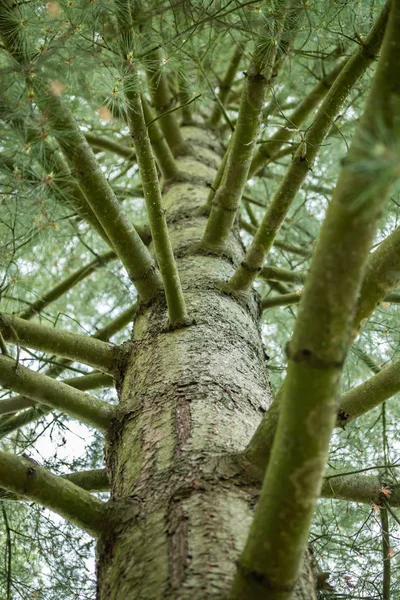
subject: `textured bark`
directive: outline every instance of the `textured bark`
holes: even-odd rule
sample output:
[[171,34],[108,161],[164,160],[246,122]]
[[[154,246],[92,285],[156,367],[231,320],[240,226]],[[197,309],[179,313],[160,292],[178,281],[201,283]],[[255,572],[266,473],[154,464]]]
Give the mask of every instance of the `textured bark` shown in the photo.
[[[181,278],[189,315],[195,319],[191,326],[174,330],[167,329],[167,309],[162,296],[139,306],[134,328],[131,352],[121,377],[119,413],[109,431],[106,456],[111,486],[108,527],[98,546],[98,600],[122,599],[153,600],[220,599],[228,597],[238,557],[244,545],[260,486],[236,477],[231,460],[224,460],[244,448],[270,402],[268,381],[260,333],[258,299],[252,290],[236,297],[221,292],[219,281],[227,281],[242,258],[243,250],[237,231],[229,237],[223,257],[195,250],[203,234],[207,218],[197,210],[203,206],[219,160],[218,154],[208,146],[206,133],[191,127],[182,129],[192,144],[199,146],[198,159],[183,157],[178,160],[180,170],[188,174],[193,182],[173,184],[165,191],[164,200],[171,239]],[[315,599],[311,562],[306,560],[297,599]]]

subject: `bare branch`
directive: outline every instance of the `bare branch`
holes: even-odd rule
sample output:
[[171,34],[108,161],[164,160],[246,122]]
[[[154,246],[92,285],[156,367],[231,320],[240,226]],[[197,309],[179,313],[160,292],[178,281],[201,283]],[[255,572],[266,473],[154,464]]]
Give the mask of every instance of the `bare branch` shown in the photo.
[[377,250],[371,255],[368,261],[356,313],[354,319],[354,336],[370,316],[377,306],[382,300],[391,301],[384,297],[397,286],[400,280],[400,226],[395,231],[390,234],[379,246]]
[[90,132],[85,132],[84,135],[87,141],[93,149],[98,150],[104,150],[109,151],[130,161],[133,162],[135,161],[135,153],[133,148],[123,144],[110,138],[97,135]]
[[[109,375],[102,373],[93,373],[75,378],[67,378],[61,382],[82,391],[86,391],[103,387],[111,387],[115,384],[113,378]],[[0,399],[0,416],[17,412],[25,408],[33,407],[37,404],[30,398],[21,395],[8,398]]]
[[177,179],[179,171],[177,164],[170,148],[166,141],[164,134],[157,121],[154,120],[153,113],[149,104],[144,95],[141,96],[144,117],[148,131],[148,133],[156,161],[162,175],[166,181]]
[[398,360],[396,363],[383,369],[374,376],[365,382],[353,388],[341,396],[339,402],[339,408],[337,426],[343,426],[352,420],[364,414],[393,396],[400,391],[400,363]]
[[[14,416],[0,418],[0,439],[12,432],[30,423],[51,412],[54,408],[42,404]],[[107,340],[131,322],[136,310],[136,304],[126,310],[108,324],[99,330],[93,337],[104,341]],[[63,365],[52,366],[48,371],[47,375],[53,378],[58,377],[61,373],[71,362],[66,360]]]
[[[219,87],[219,93],[218,97],[221,105],[225,107],[231,87],[233,81],[236,75],[244,51],[238,45],[235,49],[230,61],[228,68],[223,78]],[[223,113],[219,104],[217,102],[208,120],[208,126],[214,129],[218,125],[220,118]]]
[[16,366],[15,361],[7,357],[0,356],[0,383],[3,387],[8,388],[20,394],[25,395],[39,402],[44,402],[48,405],[60,410],[77,419],[101,430],[105,430],[108,426],[114,409],[111,405],[77,389],[39,373],[30,370],[20,365]]
[[117,358],[120,352],[118,347],[109,343],[96,340],[89,336],[62,331],[25,320],[10,314],[0,313],[0,329],[5,340],[24,345],[45,352],[53,353],[94,367],[110,373],[114,371]]
[[[59,476],[60,478],[65,479],[71,482],[75,485],[89,492],[95,492],[108,491],[110,487],[106,470],[104,467],[103,469],[89,470],[71,473]],[[22,499],[21,495],[0,488],[0,500],[3,499],[15,501],[18,501]]]
[[266,55],[260,51],[256,51],[247,72],[246,79],[242,92],[237,122],[233,136],[228,148],[229,152],[221,182],[212,201],[212,207],[201,244],[204,248],[215,251],[220,251],[223,247],[225,241],[231,231],[244,187],[246,183],[260,128],[260,123],[267,91],[270,87],[277,57],[277,54],[287,15],[291,9],[291,2],[283,2],[282,8],[276,19],[275,43],[268,48]]
[[161,116],[159,123],[166,140],[174,155],[178,156],[186,153],[186,144],[181,132],[175,113],[169,112],[173,101],[169,88],[165,72],[161,65],[163,59],[160,50],[156,49],[147,56],[148,60],[152,62],[151,66],[147,69],[147,75],[152,103],[157,115]]
[[75,285],[90,275],[96,270],[106,264],[111,260],[116,258],[115,251],[111,251],[102,255],[101,255],[65,279],[46,294],[30,304],[29,308],[20,313],[19,317],[23,319],[29,320],[46,308],[50,304],[72,289]]
[[0,452],[0,485],[26,499],[40,504],[57,513],[95,537],[100,534],[104,522],[106,505],[88,492],[62,477],[55,476],[32,460],[4,452]]
[[[299,104],[287,119],[287,126],[281,128],[267,140],[261,144],[252,161],[249,173],[249,179],[258,172],[258,170],[267,164],[276,157],[282,146],[291,139],[296,131],[326,95],[347,63],[342,61],[337,64],[328,75],[322,78]],[[288,150],[293,153],[293,148]]]

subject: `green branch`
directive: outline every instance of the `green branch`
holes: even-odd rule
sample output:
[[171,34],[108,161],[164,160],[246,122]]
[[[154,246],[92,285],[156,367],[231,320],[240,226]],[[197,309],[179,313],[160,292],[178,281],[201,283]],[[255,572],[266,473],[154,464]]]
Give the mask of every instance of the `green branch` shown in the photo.
[[[162,197],[147,127],[145,121],[141,99],[138,75],[130,57],[124,51],[123,44],[124,34],[128,12],[124,17],[123,23],[119,23],[119,33],[121,40],[121,57],[124,62],[124,89],[126,100],[126,110],[128,122],[136,153],[140,173],[151,233],[156,255],[164,286],[170,324],[176,326],[187,324],[188,318],[179,275],[172,248],[162,201]],[[161,79],[159,85],[162,90]]]
[[[158,124],[157,122],[149,128],[149,136],[157,164],[165,180],[177,178],[178,168],[173,155],[166,141],[163,133]],[[85,137],[94,150],[102,149],[111,151],[118,155],[126,158],[131,161],[136,160],[136,155],[133,148],[117,143],[112,140],[87,133],[85,133]],[[146,98],[142,95],[142,101],[145,118],[147,124],[153,121],[153,114]],[[127,121],[127,115],[123,114],[126,121]]]
[[178,270],[174,256],[168,230],[162,198],[149,138],[138,93],[127,92],[128,105],[127,114],[132,137],[136,151],[146,205],[150,229],[158,264],[162,277],[168,308],[169,321],[173,326],[182,325],[188,322],[188,318]]
[[[60,96],[38,72],[27,74],[27,80],[35,94],[35,102],[52,127],[52,131],[70,166],[73,173],[91,208],[102,226],[132,281],[143,299],[149,299],[159,292],[162,286],[162,282],[153,260],[132,224],[123,211],[89,145],[84,135],[80,130],[72,114]],[[22,49],[23,44],[19,36],[19,31],[14,27],[12,12],[16,6],[7,0],[6,4],[11,11],[4,12],[0,25],[0,33],[11,56],[22,65],[27,61]]]
[[19,317],[28,320],[32,318],[43,310],[50,304],[72,289],[75,285],[90,275],[96,270],[106,264],[111,260],[117,258],[113,250],[109,252],[99,256],[91,262],[75,272],[61,282],[46,294],[31,303],[27,309],[20,313]]
[[[272,296],[264,297],[261,301],[261,311],[274,307],[292,305],[299,303],[301,298],[301,293],[289,293],[278,296]],[[389,294],[382,299],[379,295],[378,303],[382,300],[389,303],[400,303],[400,294]],[[290,281],[289,277],[286,278],[284,273],[280,279],[280,274],[278,270],[271,278],[267,277],[263,277],[268,281]],[[369,310],[373,311],[376,305],[374,302],[370,302]],[[354,320],[354,324],[361,323],[357,314]],[[359,305],[363,303],[363,295],[361,290],[360,296]],[[303,281],[293,279],[294,284],[295,282],[301,283],[305,281],[305,278]],[[365,318],[369,318],[370,314],[365,311]],[[302,280],[302,273],[297,273]],[[275,242],[274,245],[277,247],[281,247]],[[297,274],[293,271],[293,275]],[[271,267],[267,268],[271,270]]]
[[[300,256],[307,258],[311,257],[311,252],[305,248],[298,246],[293,245],[279,240],[274,240],[273,246],[287,252]],[[257,227],[240,217],[240,227],[250,234],[254,235],[257,231]],[[248,203],[246,201],[246,210],[250,208]],[[261,271],[259,276],[263,277],[263,273]]]
[[[324,476],[319,497],[382,506],[387,503],[394,507],[400,507],[400,485],[394,484],[381,476],[371,475],[365,475],[363,471],[375,470],[379,470],[381,467],[369,467],[360,471],[343,469],[339,470],[329,469]],[[256,481],[262,472],[252,470],[252,475]],[[244,467],[252,469],[248,463],[243,463]]]
[[56,138],[73,170],[73,172],[89,203],[107,234],[118,256],[125,267],[130,278],[143,299],[149,299],[159,292],[162,284],[153,260],[132,224],[123,211],[83,134],[79,129],[72,115],[60,98],[36,84],[39,106],[48,116],[54,128]]
[[306,280],[307,274],[306,272],[298,272],[276,267],[271,266],[267,266],[262,268],[259,275],[266,280],[272,280],[284,282],[288,282],[298,284],[304,284]]
[[125,310],[106,325],[97,331],[92,337],[96,340],[100,340],[104,342],[109,340],[114,335],[119,331],[131,323],[136,313],[137,309],[137,305],[136,303],[131,306]]
[[217,171],[211,184],[206,203],[202,209],[205,213],[209,215],[211,211],[214,197],[220,186],[222,181],[227,164],[228,159],[232,144],[233,136],[232,136],[229,141],[228,145],[222,159],[219,164]]
[[[329,469],[324,476],[319,497],[382,506],[387,503],[394,507],[400,506],[400,485],[396,484],[382,476],[370,475],[364,475],[365,471],[387,469],[387,465],[383,466],[373,466],[358,470],[341,469],[339,470]],[[239,464],[248,482],[249,473],[254,482],[262,482],[263,471],[245,460],[243,461],[239,459]],[[238,455],[233,455],[234,465],[238,465]]]
[[[150,139],[157,163],[165,179],[173,179],[178,174],[178,169],[171,151],[158,124],[154,124],[149,130]],[[137,159],[134,149],[110,139],[90,133],[85,133],[85,138],[93,149],[98,150],[106,150],[123,157],[133,162]],[[152,121],[153,116],[147,102],[143,97],[143,106],[146,122]]]
[[[273,307],[286,306],[300,303],[301,294],[296,292],[297,293],[291,293],[283,294],[279,296],[272,296],[264,297],[261,301],[261,310],[263,311]],[[384,299],[385,302],[392,303],[400,303],[400,294],[388,294]],[[360,293],[360,299],[362,299],[362,293]],[[375,308],[375,305],[372,306]]]
[[219,92],[218,96],[219,102],[214,107],[207,122],[208,127],[212,128],[216,128],[223,113],[221,105],[223,109],[226,105],[231,86],[236,75],[243,54],[243,50],[241,47],[237,46],[234,51],[227,70],[219,86]]
[[287,55],[290,44],[294,37],[298,16],[302,9],[293,8],[293,0],[283,0],[275,16],[274,39],[266,50],[261,39],[255,39],[255,47],[242,90],[237,121],[226,152],[226,166],[217,177],[223,176],[213,199],[210,194],[211,210],[200,246],[206,249],[219,252],[223,250],[224,244],[232,229],[245,185],[248,177],[248,173],[255,150],[264,108],[266,94],[270,87],[274,76],[282,65]]
[[178,156],[186,153],[186,143],[182,136],[179,124],[174,113],[169,111],[173,102],[165,72],[161,66],[162,58],[160,50],[158,49],[151,52],[146,58],[152,62],[152,66],[147,68],[147,74],[148,82],[152,103],[156,113],[160,118],[159,123],[166,140],[174,156]]
[[357,356],[373,373],[377,374],[381,372],[381,368],[368,353],[367,353],[357,344],[353,343],[351,347],[351,352]]
[[29,397],[38,402],[44,402],[48,405],[64,412],[72,417],[101,430],[107,429],[113,412],[113,407],[105,402],[70,386],[39,373],[30,370],[20,365],[16,365],[15,361],[7,357],[0,356],[0,385],[18,393]]
[[[400,506],[400,486],[396,485],[391,485],[385,480],[373,475],[367,475],[360,473],[353,473],[330,470],[326,473],[322,486],[320,496],[323,498],[332,498],[381,506],[386,499],[392,507]],[[381,489],[388,490],[388,496]]]
[[[0,439],[4,438],[8,434],[34,421],[51,412],[53,409],[45,404],[41,404],[25,411],[14,416],[0,418]],[[105,326],[97,331],[93,338],[105,341],[109,339],[115,334],[130,323],[137,309],[136,304],[134,304]],[[57,365],[49,368],[46,375],[53,378],[58,377],[62,372],[71,362],[66,360],[62,366]],[[63,383],[67,383],[64,379]]]
[[12,567],[13,563],[12,558],[13,547],[10,527],[6,509],[4,503],[1,503],[1,509],[3,517],[5,527],[6,531],[6,560],[7,584],[6,594],[7,600],[11,600]]
[[118,347],[109,343],[96,340],[89,336],[62,331],[31,322],[10,314],[0,313],[0,329],[5,340],[24,345],[44,352],[51,353],[112,373],[115,368],[117,359],[120,352]]
[[300,144],[286,173],[265,214],[261,224],[240,265],[231,279],[228,283],[228,288],[234,291],[245,290],[249,288],[257,276],[290,207],[314,162],[322,143],[329,131],[335,118],[344,102],[360,77],[374,60],[382,41],[388,14],[388,2],[364,43],[345,65],[336,79],[320,107],[314,120]]
[[83,489],[90,492],[101,491],[108,491],[110,487],[106,469],[87,470],[85,471],[75,472],[61,476],[63,478],[69,481]]
[[[82,391],[86,391],[103,387],[111,387],[115,384],[113,378],[109,375],[102,373],[93,373],[75,378],[67,378],[61,382]],[[8,398],[0,399],[0,415],[4,415],[14,413],[26,408],[34,407],[36,404],[32,399],[25,396],[18,395]]]
[[[89,470],[71,473],[59,476],[61,479],[65,479],[82,489],[91,492],[108,491],[110,487],[106,469]],[[17,494],[5,489],[0,488],[0,500],[19,501],[23,498]]]
[[[276,157],[282,146],[289,141],[300,126],[307,118],[326,95],[341,72],[347,63],[347,61],[340,62],[324,77],[316,84],[306,97],[302,100],[294,111],[285,119],[287,122],[286,126],[280,127],[278,131],[262,143],[254,156],[249,173],[249,178],[253,177],[260,169]],[[289,149],[289,152],[294,150]]]
[[[184,106],[182,105],[178,105],[164,112],[162,115],[153,117],[150,121],[145,123],[149,129],[151,125],[159,120],[167,114],[176,112],[181,111]],[[197,94],[199,95],[193,97],[189,100],[186,102],[186,106],[191,104],[195,102],[197,99],[201,97],[201,94]]]
[[135,303],[128,308],[119,315],[113,319],[106,325],[98,330],[92,337],[95,339],[103,341],[107,341],[117,333],[131,323],[137,311],[137,304]]
[[[102,238],[108,246],[112,245],[107,235],[78,185],[72,176],[67,164],[56,150],[47,142],[40,147],[40,152],[37,153],[38,162],[44,170],[49,180],[48,189],[59,202],[73,209],[79,217],[90,225]],[[14,118],[9,121],[18,134],[24,133],[24,138],[29,144],[35,142],[42,137],[45,132],[39,127],[26,127],[22,118]],[[146,245],[150,243],[149,233],[145,226],[134,225],[139,236]],[[43,178],[31,171],[26,177],[26,181],[34,185],[43,185]],[[16,162],[2,159],[2,164],[13,174]],[[6,112],[11,114],[12,110],[2,97],[0,106],[6,106]],[[141,194],[140,190],[133,190],[129,193]],[[101,138],[104,143],[108,142],[105,138]],[[88,133],[84,137],[90,137]]]
[[367,265],[356,313],[354,319],[354,335],[356,335],[359,329],[370,316],[377,306],[382,300],[391,301],[384,297],[397,286],[400,280],[400,226],[382,242],[374,253],[370,255]]
[[400,294],[398,293],[391,293],[386,296],[384,300],[389,303],[395,303],[399,304],[400,302]]
[[300,302],[301,294],[296,292],[294,293],[283,294],[279,296],[270,296],[266,297],[261,300],[261,310],[263,311],[270,308],[274,307],[283,306],[287,306],[299,303]]
[[400,360],[392,365],[383,369],[367,381],[355,387],[341,396],[338,403],[339,407],[337,426],[343,426],[352,420],[364,414],[385,401],[400,391]]
[[266,414],[260,422],[255,432],[247,446],[244,452],[245,458],[258,470],[264,474],[270,459],[271,451],[275,438],[281,411],[281,405],[283,393],[282,385],[278,392],[274,397],[272,402]]
[[231,131],[234,132],[235,128],[232,122],[219,97],[219,95],[215,92],[213,84],[210,81],[204,69],[200,59],[196,58],[194,59],[203,77],[206,82],[211,93],[214,97],[219,109],[223,116],[226,123]]
[[144,95],[141,95],[143,113],[155,159],[163,177],[167,181],[176,179],[178,176],[179,170],[173,154],[165,138],[164,134],[157,121],[154,120],[153,113],[149,104]]
[[88,492],[62,477],[55,476],[32,460],[4,452],[0,452],[0,485],[30,501],[36,502],[55,512],[95,537],[99,535],[102,529],[105,516],[106,504],[94,497]]
[[244,187],[247,181],[248,173],[255,148],[266,94],[271,84],[274,64],[277,51],[277,45],[268,54],[268,58],[265,62],[253,60],[247,74],[242,93],[237,122],[233,136],[227,150],[228,154],[221,182],[212,200],[212,207],[201,244],[203,247],[213,250],[220,250],[231,231]]
[[[247,201],[244,195],[243,194],[242,198],[245,209],[248,216],[250,220],[251,225],[254,226],[254,232],[256,231],[259,225],[259,221],[254,212],[251,205],[252,203]],[[239,220],[241,227],[242,225],[242,218],[240,215]]]
[[[261,421],[257,429],[249,443],[244,453],[247,459],[259,469],[264,471],[268,463],[277,428],[278,421],[280,414],[283,389],[282,387],[274,398],[269,410]],[[382,370],[369,355],[362,350],[358,345],[353,344],[350,349],[355,354],[376,374],[380,373]],[[384,396],[385,390],[388,380],[384,379],[382,387],[378,386],[377,394],[382,393],[382,402],[387,398]],[[364,400],[364,406],[370,405],[364,412],[374,407],[373,398]],[[337,427],[343,425],[341,421],[345,415],[339,410],[337,423]],[[346,394],[337,401],[337,406],[341,407],[342,403],[342,399]],[[349,406],[349,416],[352,412],[353,408]],[[357,394],[354,401],[357,406]],[[351,390],[348,394],[353,394]],[[393,385],[393,378],[391,382]]]
[[[390,3],[391,9],[380,58],[364,113],[354,134],[351,147],[343,164],[337,185],[323,224],[302,298],[293,336],[287,348],[288,368],[282,392],[281,413],[260,497],[244,550],[239,560],[233,591],[233,599],[249,598],[275,600],[290,599],[300,571],[315,505],[321,489],[331,434],[336,418],[336,396],[344,361],[350,345],[352,320],[361,285],[364,268],[391,185],[397,175],[399,158],[397,137],[400,132],[400,41],[398,34],[400,27],[400,0]],[[377,178],[376,163],[381,169],[380,156],[375,153],[381,147],[390,159],[383,176]]]
[[[246,450],[246,455],[250,461],[264,469],[267,464],[270,454],[275,434],[280,411],[281,394],[278,393],[266,415],[264,416]],[[261,301],[261,311],[273,307],[291,305],[300,302],[301,294],[291,294],[287,293],[279,296],[267,297]],[[353,343],[350,349],[373,373],[377,374],[382,371],[381,367],[357,344]],[[374,395],[363,401],[366,409],[358,414],[363,414],[393,395],[397,390],[385,397],[385,387],[381,388],[378,387],[378,394],[374,402]],[[344,425],[346,421],[345,413],[352,414],[352,409],[346,410],[343,415],[339,412],[338,425]],[[357,314],[353,322],[353,336],[356,329],[356,324],[358,323]],[[368,303],[371,311],[375,308],[374,303]],[[390,295],[385,297],[385,301],[390,302]],[[382,399],[378,401],[380,390],[382,393]],[[379,281],[380,276],[379,272],[375,272]],[[360,294],[359,305],[362,301],[362,294]],[[381,381],[385,381],[385,385],[389,383],[389,379]],[[367,268],[370,263],[371,258],[367,261]],[[365,286],[365,278],[362,286]],[[395,385],[393,379],[391,384]],[[341,406],[341,399],[338,404]],[[366,317],[370,316],[365,313]]]
[[135,160],[135,153],[133,148],[111,139],[107,138],[94,134],[90,132],[85,132],[84,135],[87,141],[93,149],[98,150],[105,150],[111,152],[132,162],[136,161]]
[[181,111],[180,109],[182,119],[181,122],[181,126],[193,125],[193,117],[192,104],[193,96],[186,84],[184,80],[178,76],[178,94]]

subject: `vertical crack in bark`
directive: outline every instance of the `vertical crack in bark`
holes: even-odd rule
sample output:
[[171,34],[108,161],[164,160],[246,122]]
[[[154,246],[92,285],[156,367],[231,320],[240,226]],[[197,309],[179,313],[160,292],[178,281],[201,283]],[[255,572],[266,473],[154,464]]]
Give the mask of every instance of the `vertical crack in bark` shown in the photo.
[[188,439],[190,435],[191,424],[190,405],[189,401],[186,396],[186,390],[178,387],[177,394],[178,392],[178,397],[176,409],[176,430],[178,442],[176,449],[176,453],[180,454],[185,443]]
[[[181,501],[172,498],[170,504],[167,517],[168,525],[169,547],[169,582],[171,590],[176,590],[180,588],[184,580],[186,567],[188,562],[188,526],[187,517],[184,513]],[[178,400],[177,398],[175,423],[177,438],[178,442],[175,449],[176,457],[182,453],[182,449],[190,435],[191,421],[189,401],[186,396],[187,385],[182,387],[178,386],[177,390]]]
[[181,586],[184,580],[186,567],[190,559],[188,547],[188,523],[187,516],[184,512],[181,501],[172,498],[170,504],[168,512],[169,559],[169,575],[170,593],[174,590],[178,590]]

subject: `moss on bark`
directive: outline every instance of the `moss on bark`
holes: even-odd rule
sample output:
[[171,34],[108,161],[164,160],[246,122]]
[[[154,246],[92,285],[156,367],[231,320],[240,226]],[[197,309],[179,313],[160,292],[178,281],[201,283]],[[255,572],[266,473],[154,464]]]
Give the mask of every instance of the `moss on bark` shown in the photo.
[[[215,456],[225,457],[242,450],[269,404],[268,383],[260,334],[258,298],[253,291],[236,298],[221,291],[219,282],[228,280],[244,252],[236,231],[228,240],[226,257],[195,253],[193,247],[202,237],[206,216],[199,216],[198,209],[204,204],[208,191],[206,184],[177,183],[164,194],[164,202],[174,252],[180,272],[189,314],[195,318],[193,326],[174,331],[167,330],[167,309],[162,297],[139,306],[133,336],[133,350],[121,389],[119,413],[109,434],[107,449],[107,466],[111,479],[112,504],[117,512],[124,506],[126,521],[123,529],[120,519],[112,520],[106,538],[101,540],[98,548],[99,600],[135,597],[143,600],[159,598],[165,600],[201,598],[214,599],[227,597],[236,566],[236,560],[245,542],[259,489],[259,484],[239,485],[228,469],[215,468]],[[214,171],[199,161],[179,158],[179,167],[196,181],[213,179]],[[305,577],[298,598],[314,598],[313,584]],[[182,131],[193,139],[195,132],[192,127]],[[198,145],[203,133],[199,130]],[[203,153],[211,152],[203,147]]]

